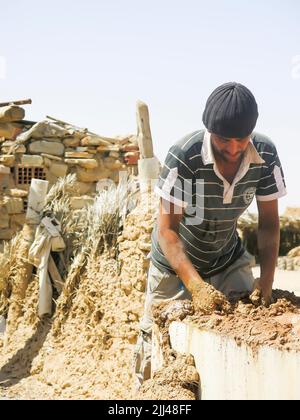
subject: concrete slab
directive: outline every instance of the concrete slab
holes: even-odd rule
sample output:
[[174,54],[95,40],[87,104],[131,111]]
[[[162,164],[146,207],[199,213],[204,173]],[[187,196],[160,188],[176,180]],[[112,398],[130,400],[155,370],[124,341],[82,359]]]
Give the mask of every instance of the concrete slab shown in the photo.
[[194,356],[196,368],[200,375],[199,392],[199,399],[206,400],[300,400],[300,353],[294,352],[282,351],[265,346],[260,347],[254,352],[245,344],[237,345],[234,339],[222,336],[218,334],[202,330],[196,326],[182,322],[173,322],[170,326],[169,330],[171,345],[173,349],[181,353],[190,354]]

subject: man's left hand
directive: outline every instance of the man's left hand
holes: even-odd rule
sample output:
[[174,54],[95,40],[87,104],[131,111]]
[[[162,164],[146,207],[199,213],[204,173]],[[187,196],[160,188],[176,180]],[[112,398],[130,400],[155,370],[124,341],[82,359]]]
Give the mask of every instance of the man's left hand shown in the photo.
[[250,299],[255,306],[259,306],[261,305],[267,307],[274,302],[273,298],[272,297],[272,286],[273,282],[267,282],[260,278],[257,278],[254,283],[253,290],[252,294],[250,295]]

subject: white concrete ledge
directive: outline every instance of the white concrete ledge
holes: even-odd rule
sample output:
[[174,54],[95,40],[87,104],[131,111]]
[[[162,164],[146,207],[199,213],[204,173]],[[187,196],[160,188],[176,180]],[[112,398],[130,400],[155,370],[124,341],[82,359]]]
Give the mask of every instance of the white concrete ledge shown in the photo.
[[182,322],[173,322],[170,326],[169,332],[172,348],[181,353],[192,354],[195,359],[195,364],[200,376],[199,398],[203,400],[296,400],[300,399],[300,353],[277,350],[266,346],[259,347],[255,353],[245,344],[238,346],[234,339],[228,338],[215,333],[201,330],[195,326],[186,324]]

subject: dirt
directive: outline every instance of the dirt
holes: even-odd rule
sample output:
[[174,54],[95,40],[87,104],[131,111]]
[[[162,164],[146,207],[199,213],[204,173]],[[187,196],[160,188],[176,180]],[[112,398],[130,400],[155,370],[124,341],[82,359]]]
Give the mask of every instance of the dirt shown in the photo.
[[21,399],[132,399],[136,397],[132,372],[133,353],[138,333],[139,320],[142,314],[147,269],[149,264],[148,255],[154,215],[143,202],[127,218],[123,232],[119,239],[119,247],[116,258],[112,258],[108,255],[101,255],[96,259],[89,262],[80,279],[79,285],[72,295],[72,303],[66,320],[57,311],[53,317],[39,320],[37,316],[38,290],[38,280],[34,276],[29,285],[23,304],[23,310],[15,325],[14,329],[6,339],[0,338],[0,396]]
[[289,292],[280,290],[274,290],[273,295],[274,303],[267,307],[260,306],[258,307],[253,304],[248,296],[235,295],[231,295],[230,302],[230,307],[226,312],[222,311],[216,311],[209,315],[196,311],[191,301],[177,302],[170,302],[162,305],[156,309],[155,314],[156,322],[164,333],[172,321],[179,320],[193,324],[200,328],[208,331],[212,331],[225,336],[234,338],[238,344],[246,344],[255,349],[262,345],[276,348],[281,350],[294,351],[300,351],[300,298]]
[[[118,248],[111,254],[104,254],[89,260],[71,297],[71,303],[66,317],[55,311],[53,317],[40,320],[37,316],[38,292],[38,278],[32,277],[21,305],[21,312],[8,336],[0,336],[0,398],[27,399],[150,399],[187,400],[196,398],[199,378],[191,356],[177,354],[170,349],[167,331],[169,323],[177,319],[193,323],[202,328],[235,338],[237,342],[245,342],[252,346],[266,345],[287,350],[300,350],[300,299],[287,292],[274,291],[275,303],[268,308],[255,307],[247,297],[233,296],[224,311],[224,305],[208,315],[195,309],[190,301],[166,303],[154,311],[156,322],[164,333],[164,366],[157,371],[152,379],[144,383],[138,394],[135,390],[132,369],[133,353],[137,337],[139,320],[142,316],[146,275],[149,264],[150,239],[157,203],[147,199],[147,204],[143,201],[127,218],[123,232],[118,241]],[[57,297],[56,305],[58,309],[61,297]]]
[[197,392],[199,380],[199,375],[195,367],[193,357],[190,355],[180,355],[170,349],[165,357],[164,366],[156,372],[153,379],[144,382],[137,395],[137,399],[146,400],[150,399],[161,400],[195,400],[197,397]]
[[222,311],[226,313],[230,308],[229,303],[224,295],[209,284],[202,282],[204,283],[199,283],[199,287],[195,288],[192,292],[192,296],[193,304],[195,311],[205,314],[210,314],[217,310]]

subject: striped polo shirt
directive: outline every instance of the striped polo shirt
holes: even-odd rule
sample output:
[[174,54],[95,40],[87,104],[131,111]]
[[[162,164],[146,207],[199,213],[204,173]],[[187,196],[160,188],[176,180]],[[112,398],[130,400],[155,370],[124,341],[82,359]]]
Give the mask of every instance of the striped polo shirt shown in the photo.
[[[253,133],[249,144],[244,154],[243,160],[232,184],[227,181],[219,172],[214,156],[211,143],[210,133],[205,130],[200,130],[185,137],[170,148],[156,186],[155,191],[159,196],[172,203],[184,208],[184,213],[179,228],[179,234],[185,248],[186,253],[192,262],[195,268],[203,278],[208,278],[223,271],[232,264],[245,252],[237,231],[237,222],[256,196],[257,201],[267,201],[274,200],[286,195],[286,190],[283,172],[276,148],[272,141],[264,135]],[[175,274],[164,255],[157,238],[157,224],[155,224],[152,235],[151,260],[158,269]]]

